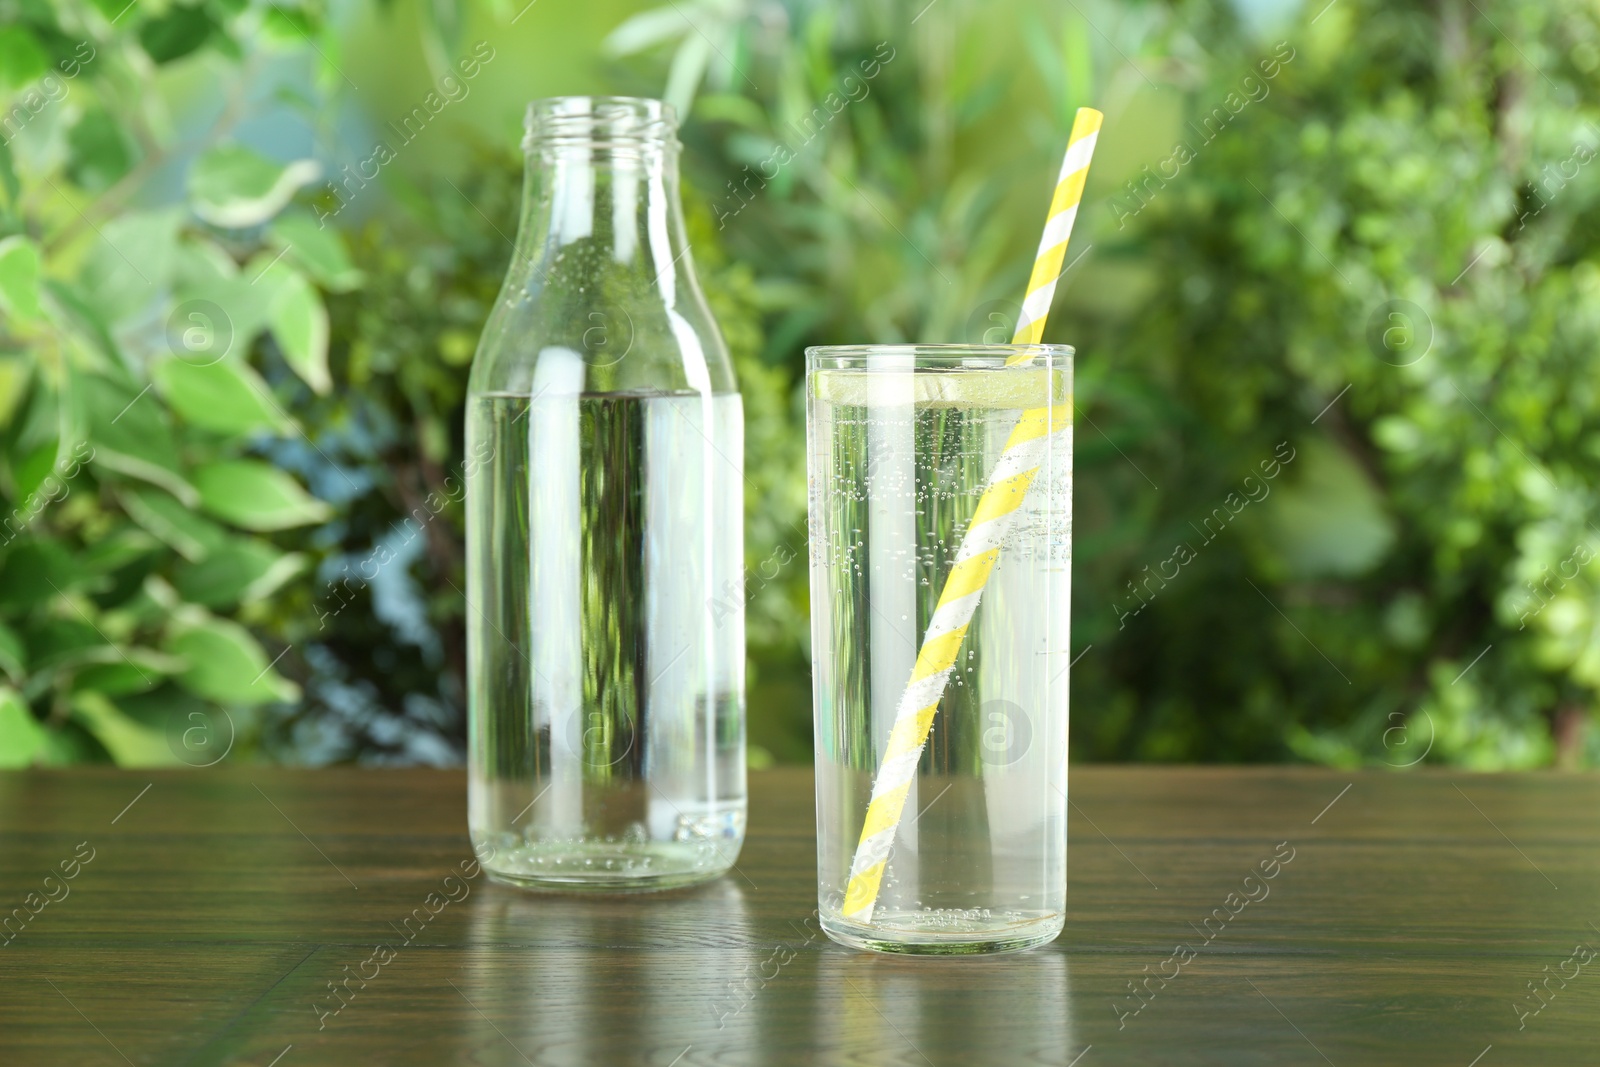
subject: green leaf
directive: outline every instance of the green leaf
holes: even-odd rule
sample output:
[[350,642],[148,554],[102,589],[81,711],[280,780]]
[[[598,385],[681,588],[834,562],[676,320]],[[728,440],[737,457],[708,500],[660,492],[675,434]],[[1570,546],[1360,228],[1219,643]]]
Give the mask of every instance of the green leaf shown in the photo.
[[25,650],[22,640],[16,632],[4,623],[0,623],[0,669],[15,682],[20,683],[26,672],[26,659]]
[[[176,304],[168,319],[168,350],[190,362],[202,362],[204,355],[246,354],[254,337],[267,325],[278,276],[274,273],[263,277],[263,268],[257,264],[242,274],[226,251],[212,241],[192,238],[179,244],[175,258],[174,281]],[[199,346],[191,333],[201,331]]]
[[[47,618],[33,623],[28,636],[31,667],[36,674],[47,669],[96,662],[114,662],[118,657],[117,648],[101,637],[95,626],[73,610],[69,616]],[[67,602],[83,609],[83,598],[75,597]]]
[[197,160],[189,175],[188,189],[192,208],[201,219],[219,227],[239,229],[262,225],[283,209],[297,189],[316,180],[321,174],[321,167],[313,160],[299,160],[286,165],[277,163],[242,145],[228,144],[213,148]]
[[[151,648],[132,645],[102,643],[59,656],[48,663],[49,671],[63,676],[73,691],[93,689],[116,694],[148,691],[160,685],[163,679],[182,669],[185,664],[181,659]],[[120,610],[101,614],[101,624],[130,632],[137,625],[160,626],[166,617],[135,619],[134,613]],[[56,688],[61,680],[44,671],[37,662],[30,675],[30,691],[35,694]]]
[[5,201],[8,213],[14,213],[20,193],[20,184],[15,169],[13,157],[8,143],[0,139],[0,187],[5,193]]
[[155,485],[168,491],[190,506],[199,502],[197,492],[181,474],[175,438],[159,400],[145,391],[136,391],[104,377],[86,376],[73,379],[75,394],[81,404],[91,443],[94,448],[93,462],[97,465]]
[[94,302],[80,287],[46,276],[42,281],[41,290],[49,294],[50,300],[43,309],[61,329],[72,351],[81,358],[82,365],[96,370],[121,364],[120,349],[102,318],[100,305]]
[[71,703],[72,716],[101,743],[119,766],[168,766],[179,762],[162,732],[143,726],[124,713],[103,694],[95,691],[85,691],[74,694]]
[[682,37],[690,31],[681,13],[669,5],[640,13],[628,18],[605,38],[601,46],[605,55],[618,57],[631,55],[644,51],[661,43]]
[[14,769],[26,767],[32,764],[45,746],[45,732],[34,718],[26,703],[16,691],[8,687],[0,687],[0,769]]
[[452,56],[458,52],[462,33],[468,14],[464,0],[433,0],[420,8],[421,40],[424,55],[431,69],[437,70],[450,68]]
[[113,573],[140,559],[160,550],[160,542],[146,531],[131,523],[119,523],[108,532],[100,535],[76,555],[77,563],[88,574],[108,574]]
[[39,298],[40,258],[37,247],[25,236],[16,235],[0,240],[0,308],[19,321],[30,322],[37,320],[41,313]]
[[[30,635],[30,670],[27,687],[36,694],[56,688],[64,675],[74,691],[87,690],[122,693],[148,691],[188,666],[183,658],[150,648],[106,642],[104,629],[124,630],[130,628],[130,617],[124,613],[98,613],[98,624],[74,613],[71,618],[51,618],[35,624]],[[73,608],[94,611],[94,602],[78,596],[72,604]]]
[[303,212],[285,213],[273,222],[270,231],[274,239],[288,250],[288,254],[323,288],[335,292],[344,292],[359,287],[364,280],[361,272],[351,263],[342,240],[336,230],[321,228],[313,217]]
[[62,426],[62,399],[51,386],[46,374],[35,371],[33,384],[13,417],[14,426],[6,436],[4,447],[0,449],[0,455],[15,474],[18,458],[41,444],[58,441]]
[[194,479],[203,508],[212,515],[242,528],[259,531],[277,530],[326,521],[333,513],[327,504],[311,496],[287,473],[269,464],[254,460],[237,460],[212,463],[196,469]]
[[182,658],[149,648],[133,646],[100,645],[86,650],[61,664],[73,668],[72,687],[74,691],[94,690],[113,695],[121,695],[148,692],[158,687],[169,677],[185,669],[188,663]]
[[271,662],[255,639],[242,626],[227,620],[207,616],[203,622],[181,625],[168,638],[166,650],[185,659],[190,666],[176,677],[179,684],[199,696],[227,705],[250,705],[298,700],[299,688],[271,669]]
[[310,560],[302,553],[287,553],[281,555],[264,571],[247,586],[238,597],[239,602],[246,605],[265,601],[280,589],[291,579],[299,575],[309,567]]
[[134,166],[134,154],[122,127],[111,113],[104,108],[96,107],[85,112],[68,133],[69,161],[67,171],[72,180],[87,191],[96,192],[106,190]]
[[162,731],[170,748],[182,762],[194,767],[211,767],[222,761],[231,752],[238,737],[234,713],[196,696],[176,684],[166,684],[148,693],[130,696],[119,700],[119,705],[130,718],[150,728]]
[[712,49],[711,40],[701,35],[686,37],[676,50],[669,68],[667,84],[662,94],[664,99],[676,109],[679,114],[688,114],[695,94],[709,65]]
[[240,269],[226,248],[216,241],[202,235],[185,234],[175,248],[173,274],[174,285],[180,290],[204,284],[218,278],[236,279]]
[[153,367],[153,375],[167,401],[178,415],[193,425],[222,434],[243,435],[264,429],[279,434],[290,432],[295,425],[270,398],[270,390],[252,368],[232,358],[207,365],[194,365],[181,359],[168,359]]
[[32,360],[25,356],[21,358],[0,358],[0,429],[9,426],[32,381]]
[[214,32],[221,32],[201,5],[189,6],[174,5],[163,14],[146,20],[140,27],[138,37],[146,53],[158,64],[170,62],[190,54],[204,45]]
[[48,56],[33,35],[21,26],[9,25],[0,27],[0,92],[7,92],[22,88],[43,75],[48,68]]
[[125,486],[119,491],[118,498],[127,514],[140,526],[191,562],[201,560],[227,543],[229,535],[224,528],[198,514],[174,497],[156,490]]
[[152,211],[125,213],[101,225],[84,267],[80,280],[86,302],[103,322],[113,324],[145,311],[163,292],[170,280],[181,213],[173,208]]
[[66,723],[46,731],[44,748],[39,761],[46,766],[65,766],[101,762],[105,755],[103,748],[97,744],[90,733],[79,723],[69,719]]
[[147,692],[158,686],[165,680],[164,675],[139,664],[120,659],[92,664],[77,669],[72,676],[72,691],[77,692],[92,691],[115,697]]
[[332,384],[328,369],[329,319],[321,297],[304,275],[280,265],[272,269],[275,290],[269,320],[271,330],[287,362],[297,375],[320,394],[328,394]]
[[15,546],[4,556],[4,566],[0,570],[0,606],[24,611],[56,597],[80,585],[87,577],[67,550],[53,541],[29,541]]
[[218,609],[241,603],[252,603],[269,596],[305,567],[307,560],[300,553],[285,553],[259,539],[231,538],[227,544],[212,552],[203,561],[182,564],[173,572],[173,584],[185,600]]
[[33,449],[19,455],[14,455],[12,461],[12,475],[18,498],[24,503],[15,518],[32,518],[30,505],[46,478],[54,472],[59,447],[59,443],[55,438],[41,443]]
[[273,38],[287,42],[300,42],[317,34],[319,29],[310,12],[304,8],[274,4],[267,8],[262,25],[263,33]]

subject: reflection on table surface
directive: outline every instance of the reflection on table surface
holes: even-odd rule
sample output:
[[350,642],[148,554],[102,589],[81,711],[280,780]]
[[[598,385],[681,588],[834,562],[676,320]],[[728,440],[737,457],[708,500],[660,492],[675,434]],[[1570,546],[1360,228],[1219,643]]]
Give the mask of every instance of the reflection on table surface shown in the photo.
[[[1600,778],[1577,775],[1446,776],[1275,768],[1072,768],[1067,927],[1058,941],[1021,956],[921,959],[858,953],[829,942],[816,928],[812,778],[803,768],[752,774],[750,837],[733,873],[699,888],[632,896],[547,896],[451,875],[467,857],[463,776],[447,772],[221,770],[190,773],[83,771],[0,774],[0,917],[14,916],[0,951],[0,1063],[221,1067],[545,1065],[1070,1065],[1380,1063],[1450,1067],[1593,1063],[1600,1043],[1600,986],[1573,947],[1600,945]],[[88,850],[66,887],[43,876]],[[1542,1010],[1529,1011],[1528,982],[1547,990]]]

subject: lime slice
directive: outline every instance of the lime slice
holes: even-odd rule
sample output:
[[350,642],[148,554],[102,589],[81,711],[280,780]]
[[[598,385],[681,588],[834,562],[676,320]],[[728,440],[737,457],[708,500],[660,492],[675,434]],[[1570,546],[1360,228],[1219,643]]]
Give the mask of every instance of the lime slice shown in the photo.
[[1071,403],[1070,374],[1064,369],[1018,367],[945,371],[867,370],[820,370],[813,375],[813,394],[818,400],[838,406],[861,407],[891,407],[913,403],[919,407],[995,409],[1026,409]]

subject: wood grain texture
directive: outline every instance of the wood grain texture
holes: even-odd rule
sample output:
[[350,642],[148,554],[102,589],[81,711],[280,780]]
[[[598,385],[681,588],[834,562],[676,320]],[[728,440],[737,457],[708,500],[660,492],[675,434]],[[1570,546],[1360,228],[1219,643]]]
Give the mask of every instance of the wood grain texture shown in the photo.
[[[1516,1005],[1536,1006],[1525,984],[1558,973],[1580,943],[1600,950],[1600,777],[1555,775],[1349,774],[1300,768],[1078,768],[1072,770],[1068,923],[1058,942],[1024,956],[957,960],[887,958],[844,950],[816,932],[811,778],[803,769],[753,774],[750,837],[736,872],[708,886],[656,895],[581,899],[526,894],[475,878],[446,881],[469,856],[461,772],[242,769],[196,772],[38,771],[0,775],[0,925],[0,1056],[0,1065],[436,1065],[1055,1064],[1440,1064],[1452,1067],[1600,1063],[1600,959],[1547,985],[1543,1010],[1520,1020]],[[1245,876],[1292,850],[1271,881],[1243,883]]]

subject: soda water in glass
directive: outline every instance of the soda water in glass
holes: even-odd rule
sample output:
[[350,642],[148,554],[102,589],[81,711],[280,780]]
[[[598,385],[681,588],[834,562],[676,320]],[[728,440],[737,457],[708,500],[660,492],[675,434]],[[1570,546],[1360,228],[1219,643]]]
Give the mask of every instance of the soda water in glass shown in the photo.
[[679,207],[675,121],[670,107],[655,100],[577,97],[535,101],[527,113],[525,197],[513,260],[472,366],[467,415],[467,590],[469,709],[469,827],[490,877],[532,888],[613,891],[663,888],[712,879],[732,865],[742,844],[746,821],[742,508],[743,412],[726,349],[696,280]]
[[[1070,577],[1072,349],[1059,346],[828,346],[808,349],[807,378],[819,911],[822,928],[840,943],[886,951],[951,954],[1021,949],[1053,940],[1064,924]],[[886,741],[959,546],[1023,411],[1046,409],[1063,428],[1047,436],[1032,483],[1018,505],[949,674],[908,792],[869,920],[844,915],[845,893]]]

